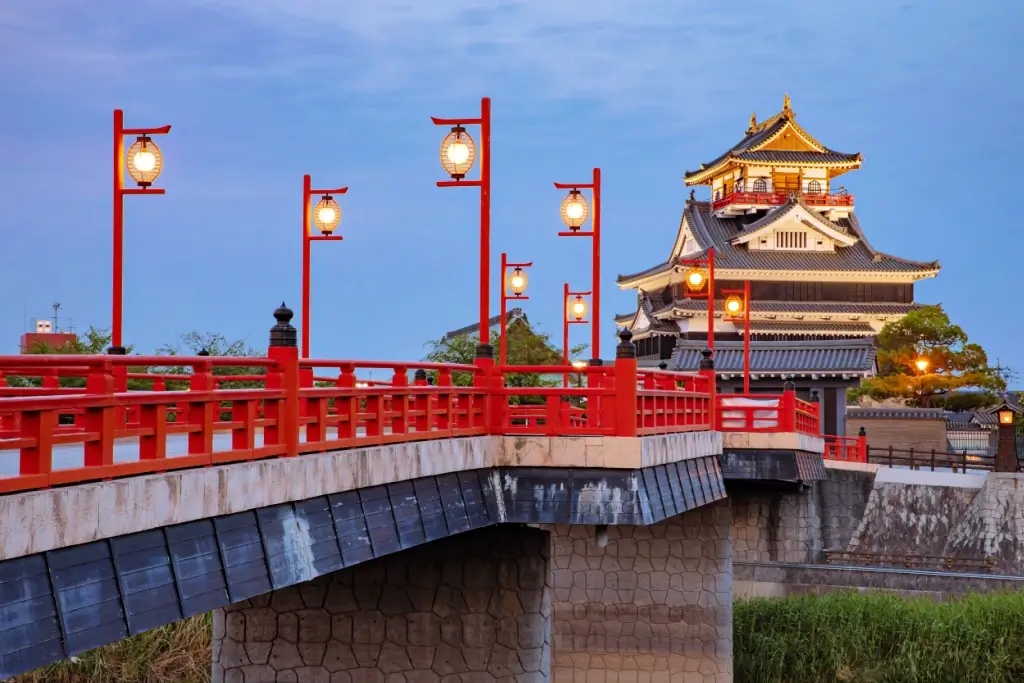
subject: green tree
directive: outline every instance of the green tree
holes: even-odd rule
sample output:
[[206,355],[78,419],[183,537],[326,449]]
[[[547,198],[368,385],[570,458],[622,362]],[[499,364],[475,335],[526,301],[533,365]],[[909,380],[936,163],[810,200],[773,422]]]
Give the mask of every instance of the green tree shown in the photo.
[[[853,401],[863,396],[881,400],[895,398],[904,400],[907,405],[917,407],[946,407],[960,410],[991,405],[998,399],[997,393],[1006,390],[1006,384],[998,368],[991,368],[982,346],[970,342],[962,328],[952,323],[940,306],[926,306],[911,312],[898,321],[887,324],[878,335],[877,375],[864,381],[861,386],[850,394]],[[918,360],[927,360],[927,367],[922,370],[915,365]]]
[[[551,344],[550,334],[537,332],[520,319],[510,325],[507,334],[507,347],[506,352],[508,365],[562,365],[562,352]],[[426,361],[438,363],[472,364],[478,340],[474,333],[447,339],[432,340],[426,344],[430,349],[426,357]],[[518,373],[512,372],[507,375],[507,385],[511,387],[533,388],[558,386],[562,383],[560,374]],[[453,385],[468,386],[472,383],[471,373],[453,373]],[[536,404],[545,402],[539,397],[535,396],[511,397],[510,403]],[[589,346],[581,345],[570,348],[570,360],[577,359]],[[491,335],[497,355],[499,328],[492,328]],[[428,373],[436,382],[437,371]]]
[[[111,335],[108,330],[91,326],[84,334],[78,336],[73,340],[58,346],[51,346],[39,341],[27,350],[27,354],[86,355],[103,355],[111,344]],[[8,386],[17,387],[40,387],[43,380],[37,376],[27,376],[7,375]],[[84,377],[61,377],[58,381],[61,388],[83,388],[86,381]],[[145,383],[137,380],[131,380],[128,385],[131,390],[146,388]],[[129,368],[130,373],[144,372],[146,368]],[[127,351],[130,355],[134,347],[128,346]],[[30,361],[26,361],[26,365],[31,365]]]
[[[176,343],[163,345],[156,350],[155,355],[168,356],[195,356],[205,350],[210,356],[231,357],[264,357],[267,351],[253,348],[243,339],[229,341],[223,334],[192,331],[181,335]],[[230,365],[215,365],[212,372],[216,376],[266,375],[266,368],[258,366]],[[263,386],[261,381],[247,380],[225,380],[219,385],[223,388],[254,388]],[[157,374],[184,375],[191,374],[191,368],[179,366],[169,366],[160,368],[152,367],[150,371]],[[180,389],[186,386],[183,380],[183,385],[179,387],[173,382],[168,388]]]

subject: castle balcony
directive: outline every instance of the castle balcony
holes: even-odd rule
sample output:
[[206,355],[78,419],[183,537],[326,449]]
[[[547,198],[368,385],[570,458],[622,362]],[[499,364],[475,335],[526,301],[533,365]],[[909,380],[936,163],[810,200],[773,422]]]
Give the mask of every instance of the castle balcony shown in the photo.
[[[793,191],[772,189],[768,191],[734,191],[715,198],[712,202],[712,209],[716,216],[721,217],[737,216],[782,205],[791,195]],[[852,211],[855,197],[844,190],[832,192],[802,192],[801,199],[807,206],[823,212],[829,219],[845,217]]]

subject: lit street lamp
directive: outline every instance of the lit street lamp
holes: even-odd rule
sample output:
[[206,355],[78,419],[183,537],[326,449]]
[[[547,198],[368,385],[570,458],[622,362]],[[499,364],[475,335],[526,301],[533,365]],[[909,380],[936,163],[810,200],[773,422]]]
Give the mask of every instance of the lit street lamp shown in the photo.
[[[501,256],[501,277],[502,283],[500,301],[499,365],[505,366],[507,351],[507,303],[508,299],[519,300],[528,300],[529,297],[523,295],[527,289],[528,277],[523,269],[532,266],[532,262],[524,263],[508,263],[507,254],[503,252]],[[508,295],[508,290],[512,290],[512,296]],[[510,273],[509,268],[513,269]]]
[[750,394],[750,343],[750,280],[745,280],[743,290],[722,290],[727,296],[724,306],[727,319],[736,322],[742,317],[744,327],[743,340],[743,364],[744,394]]
[[[586,318],[588,309],[584,296],[590,296],[592,292],[570,292],[568,283],[564,283],[563,288],[563,365],[569,365],[570,348],[569,343],[569,325],[574,324],[587,324]],[[568,387],[568,374],[564,374],[563,379],[563,386]]]
[[[561,203],[560,214],[565,225],[569,228],[569,232],[558,232],[559,237],[592,237],[592,269],[593,319],[600,323],[601,226],[601,168],[593,168],[591,183],[581,184],[554,183],[555,189],[566,189],[570,190]],[[591,358],[600,359],[600,325],[592,325]],[[580,190],[592,190],[593,213],[591,231],[581,231],[591,213],[586,197]]]
[[684,277],[684,295],[688,298],[707,298],[708,308],[708,321],[707,344],[708,349],[714,350],[715,293],[715,255],[714,248],[708,248],[706,258],[700,259],[681,259],[680,264],[689,267]]
[[[332,195],[347,194],[347,187],[323,190],[311,189],[311,175],[303,175],[302,234],[302,300],[301,323],[301,354],[303,358],[309,358],[310,328],[310,246],[312,241],[340,241],[344,237],[333,234],[339,225],[342,216],[340,207]],[[311,212],[313,225],[319,231],[319,235],[312,234],[311,224]],[[315,206],[311,206],[312,198],[317,195],[321,195]]]
[[918,371],[922,373],[926,372],[930,364],[928,359],[924,357],[919,357],[913,362]]
[[1019,410],[1005,401],[994,410],[997,416],[997,445],[994,465],[996,472],[1016,472],[1020,471],[1019,459],[1017,454],[1015,421]]
[[[463,186],[480,187],[480,345],[489,345],[489,310],[490,224],[491,163],[490,154],[491,118],[491,103],[489,98],[481,98],[481,113],[478,118],[456,119],[430,118],[436,126],[453,126],[442,142],[440,150],[440,162],[452,180],[436,182],[438,187],[454,187]],[[466,176],[474,164],[477,156],[476,144],[464,127],[466,125],[480,125],[480,176],[478,180],[466,180]]]
[[[122,355],[126,352],[123,343],[123,195],[164,194],[165,189],[151,187],[162,171],[163,163],[162,152],[151,136],[168,134],[172,127],[125,129],[123,110],[115,109],[113,113],[113,253],[111,346],[108,353]],[[138,187],[128,189],[124,185],[125,168]],[[124,138],[128,135],[138,136],[125,153]]]

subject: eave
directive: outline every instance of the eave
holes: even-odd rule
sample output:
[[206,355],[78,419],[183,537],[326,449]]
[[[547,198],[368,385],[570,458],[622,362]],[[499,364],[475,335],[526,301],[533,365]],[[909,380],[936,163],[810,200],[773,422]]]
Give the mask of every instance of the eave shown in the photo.
[[845,171],[859,169],[862,163],[862,159],[858,153],[858,158],[845,161],[825,161],[775,162],[762,160],[744,159],[734,153],[730,153],[714,165],[706,168],[703,167],[693,175],[682,177],[686,186],[701,185],[707,185],[714,178],[736,166],[779,166],[786,165],[794,167],[807,167],[837,169],[841,169]]

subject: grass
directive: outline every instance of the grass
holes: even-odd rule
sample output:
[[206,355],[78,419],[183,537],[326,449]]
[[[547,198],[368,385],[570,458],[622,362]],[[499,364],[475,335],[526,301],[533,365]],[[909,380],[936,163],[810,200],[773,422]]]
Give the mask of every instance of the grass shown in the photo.
[[949,602],[901,599],[892,595],[846,592],[817,597],[738,601],[734,607],[734,662],[736,683],[1007,683],[1024,681],[1024,593],[971,596]]
[[209,683],[211,676],[211,649],[212,631],[210,615],[201,615],[138,635],[79,655],[76,661],[63,661],[14,678],[15,683]]
[[[734,612],[735,683],[1024,683],[1024,593],[974,596],[946,603],[902,599],[889,595],[849,592],[816,597],[736,601]],[[209,614],[160,628],[78,656],[77,661],[59,663],[13,679],[17,683],[207,683],[210,679],[211,627]]]

